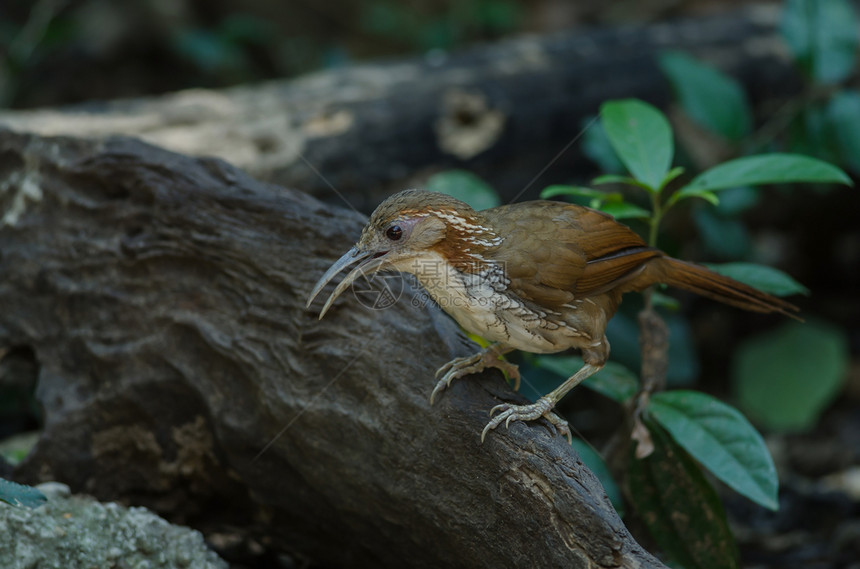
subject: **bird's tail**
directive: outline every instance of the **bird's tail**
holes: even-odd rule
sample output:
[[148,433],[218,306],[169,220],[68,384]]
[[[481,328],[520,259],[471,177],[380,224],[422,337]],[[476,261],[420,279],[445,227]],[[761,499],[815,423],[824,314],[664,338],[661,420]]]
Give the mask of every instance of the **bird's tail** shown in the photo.
[[763,313],[777,312],[795,319],[801,320],[795,313],[799,311],[797,306],[728,277],[719,274],[703,266],[665,256],[656,260],[660,268],[661,282],[679,288],[743,309]]

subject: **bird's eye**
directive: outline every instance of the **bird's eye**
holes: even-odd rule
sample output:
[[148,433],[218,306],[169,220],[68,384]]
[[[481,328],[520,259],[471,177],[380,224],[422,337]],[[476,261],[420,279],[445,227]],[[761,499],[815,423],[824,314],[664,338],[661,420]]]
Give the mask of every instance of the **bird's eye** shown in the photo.
[[386,230],[386,235],[391,241],[396,241],[402,238],[403,232],[402,228],[398,225],[393,225]]

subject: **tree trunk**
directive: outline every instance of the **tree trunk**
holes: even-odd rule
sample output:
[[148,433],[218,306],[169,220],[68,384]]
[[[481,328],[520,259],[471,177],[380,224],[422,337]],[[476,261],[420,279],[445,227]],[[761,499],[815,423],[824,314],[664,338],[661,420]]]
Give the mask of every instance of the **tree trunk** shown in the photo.
[[359,214],[325,205],[307,195],[260,183],[219,160],[186,158],[128,138],[112,138],[98,142],[0,132],[0,307],[0,347],[31,355],[38,368],[38,394],[46,421],[39,445],[15,473],[21,481],[59,480],[102,499],[147,506],[172,519],[212,533],[229,531],[330,567],[663,567],[631,538],[597,482],[564,439],[539,423],[499,429],[479,444],[488,409],[501,400],[522,402],[496,372],[457,380],[433,408],[428,401],[437,366],[472,349],[447,317],[411,302],[416,292],[406,284],[399,301],[385,310],[370,310],[347,292],[322,322],[304,306],[313,282],[357,237],[364,220]]
[[639,97],[665,108],[670,98],[670,87],[657,66],[657,55],[666,50],[683,50],[708,61],[740,79],[755,101],[785,98],[799,83],[784,59],[785,49],[778,32],[779,7],[758,6],[726,15],[655,25],[577,31],[545,37],[524,37],[457,53],[336,69],[299,79],[213,91],[193,90],[155,98],[78,106],[70,109],[0,113],[0,124],[45,135],[100,136],[107,134],[130,134],[183,154],[219,156],[260,179],[303,190],[329,201],[341,201],[337,193],[359,210],[367,212],[393,191],[422,185],[428,174],[441,168],[464,167],[486,178],[507,200],[533,198],[547,184],[583,181],[592,167],[582,154],[579,138],[586,122],[606,99]]

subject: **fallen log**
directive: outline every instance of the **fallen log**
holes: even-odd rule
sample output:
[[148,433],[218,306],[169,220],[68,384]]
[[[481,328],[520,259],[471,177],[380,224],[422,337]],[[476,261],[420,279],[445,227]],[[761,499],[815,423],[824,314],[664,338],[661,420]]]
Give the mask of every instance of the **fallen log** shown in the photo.
[[36,448],[14,474],[19,481],[58,480],[98,498],[149,507],[175,523],[187,524],[211,535],[227,532],[329,567],[663,567],[629,535],[596,479],[564,440],[539,425],[514,424],[479,442],[487,411],[500,400],[521,401],[495,373],[456,381],[433,408],[428,401],[436,367],[470,348],[448,318],[410,301],[416,292],[405,284],[399,301],[383,310],[371,310],[346,293],[322,322],[303,306],[318,275],[356,238],[365,219],[359,214],[329,206],[301,193],[261,183],[218,159],[191,159],[125,137],[93,141],[0,132],[0,347],[31,355],[38,372],[38,397],[44,411],[44,429]]
[[39,134],[97,137],[113,134],[131,135],[186,155],[221,157],[259,179],[302,190],[342,206],[338,192],[360,211],[369,212],[386,196],[404,187],[421,186],[429,174],[443,168],[464,167],[485,178],[507,198],[533,199],[545,185],[583,180],[592,167],[576,142],[587,120],[606,99],[639,97],[665,108],[671,99],[669,86],[657,65],[657,55],[666,50],[681,50],[700,57],[739,79],[755,101],[786,98],[800,83],[790,67],[779,31],[779,6],[755,6],[722,15],[650,25],[578,30],[547,36],[524,37],[462,51],[330,70],[304,77],[220,90],[192,90],[158,97],[81,105],[65,109],[0,112],[0,125]]

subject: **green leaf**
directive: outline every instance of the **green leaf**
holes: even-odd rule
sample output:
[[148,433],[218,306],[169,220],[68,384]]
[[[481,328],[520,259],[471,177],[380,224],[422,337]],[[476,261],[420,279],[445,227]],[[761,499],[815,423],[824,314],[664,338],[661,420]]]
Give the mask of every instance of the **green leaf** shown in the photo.
[[808,155],[830,162],[835,162],[839,160],[833,127],[827,115],[826,102],[810,102],[804,106],[793,120],[789,124],[787,144],[786,150],[794,153]]
[[617,155],[610,142],[605,129],[601,121],[592,116],[584,119],[581,126],[584,130],[582,146],[583,153],[589,158],[597,164],[602,171],[615,174],[619,174],[624,171],[624,167]]
[[685,112],[697,123],[712,132],[732,141],[739,141],[750,133],[752,126],[752,115],[746,95],[739,82],[715,68],[684,53],[678,52],[667,52],[659,57],[659,66],[669,79]]
[[[639,386],[639,382],[636,375],[618,362],[608,361],[601,370],[590,377],[582,384],[593,390],[620,403],[622,403],[637,393]],[[538,367],[553,372],[564,378],[570,377],[585,364],[579,356],[557,356],[539,355],[534,358],[534,364]]]
[[860,93],[853,91],[841,91],[833,96],[828,105],[827,112],[828,119],[839,154],[844,162],[850,165],[856,172],[860,171]]
[[[635,205],[623,201],[623,196],[616,192],[611,193],[586,187],[579,186],[553,185],[546,188],[541,192],[540,197],[544,199],[560,196],[577,196],[590,198],[589,207],[603,211],[618,219],[633,218],[650,218],[650,212]],[[628,178],[627,180],[636,181]]]
[[679,166],[671,169],[666,175],[660,184],[661,188],[667,186],[667,185],[685,172],[685,168]]
[[787,0],[783,14],[782,33],[792,53],[799,64],[812,80],[818,83],[834,83],[846,79],[855,68],[858,43],[857,22],[853,7],[848,0]]
[[634,178],[628,176],[612,174],[606,174],[595,178],[590,182],[594,185],[597,185],[613,183],[621,184],[638,185],[638,181]]
[[629,497],[638,515],[661,549],[671,558],[686,569],[734,569],[738,567],[738,551],[719,497],[694,460],[661,428],[651,420],[642,418],[654,442],[654,451],[645,459],[636,459],[632,452],[628,472]]
[[650,217],[651,213],[647,210],[633,204],[627,202],[621,202],[611,201],[596,208],[612,216],[616,219],[626,219],[635,218],[646,219]]
[[678,192],[683,195],[688,192],[707,190],[714,191],[737,186],[805,182],[853,184],[851,180],[841,169],[820,160],[806,156],[794,154],[774,153],[739,158],[723,163],[708,170],[699,175]]
[[611,183],[628,185],[642,188],[650,191],[651,188],[647,185],[634,178],[628,176],[609,174],[595,177],[591,183],[594,185],[609,184]]
[[609,193],[591,188],[580,186],[558,185],[551,185],[544,189],[540,194],[541,199],[547,199],[553,197],[568,195],[576,196],[580,196],[602,200],[615,199],[621,199],[621,194],[615,193]]
[[694,391],[679,390],[656,393],[651,399],[648,410],[651,414],[689,454],[731,488],[755,502],[772,510],[778,509],[778,482],[776,469],[769,452],[761,436],[739,411],[704,393]]
[[47,499],[44,494],[35,488],[13,482],[0,478],[0,501],[4,502],[10,505],[31,508],[36,508],[43,504]]
[[638,377],[631,371],[618,362],[607,362],[601,370],[586,380],[583,384],[593,390],[620,403],[623,403],[632,397],[638,392],[639,384]]
[[613,148],[630,173],[641,182],[649,186],[652,191],[657,191],[669,171],[674,153],[672,131],[668,121],[660,111],[651,105],[636,99],[605,102],[601,107],[600,113],[602,122]]
[[493,188],[476,175],[468,171],[462,170],[449,170],[435,174],[428,179],[426,186],[428,190],[447,194],[467,203],[476,210],[488,209],[500,205],[500,201],[498,195]]
[[734,279],[765,292],[778,296],[787,296],[797,294],[809,295],[810,291],[790,276],[780,270],[767,266],[750,263],[738,262],[734,263],[714,264],[704,264],[715,272]]
[[[27,431],[15,434],[4,439],[0,440],[0,460],[4,460],[13,466],[19,465],[29,454],[36,445],[40,437],[40,433],[37,429],[33,431]],[[0,389],[0,402],[4,396],[8,394],[8,390]],[[2,416],[2,410],[0,410],[0,416]]]
[[808,323],[788,323],[778,329],[746,341],[737,351],[733,367],[733,388],[741,407],[747,415],[768,429],[784,431],[804,431],[814,426],[821,412],[839,393],[846,377],[849,361],[847,338],[841,330],[825,323],[806,322]]
[[685,186],[672,194],[667,205],[671,206],[682,200],[696,197],[704,199],[716,207],[720,201],[716,194],[709,190],[692,188],[691,186]]
[[656,308],[661,308],[661,307],[674,312],[680,310],[680,304],[678,300],[673,297],[662,293],[658,290],[654,290],[652,293],[651,298],[652,305]]
[[597,477],[601,483],[614,507],[620,513],[624,507],[624,502],[621,492],[610,471],[600,454],[584,441],[575,437],[572,441],[572,445],[583,462]]

